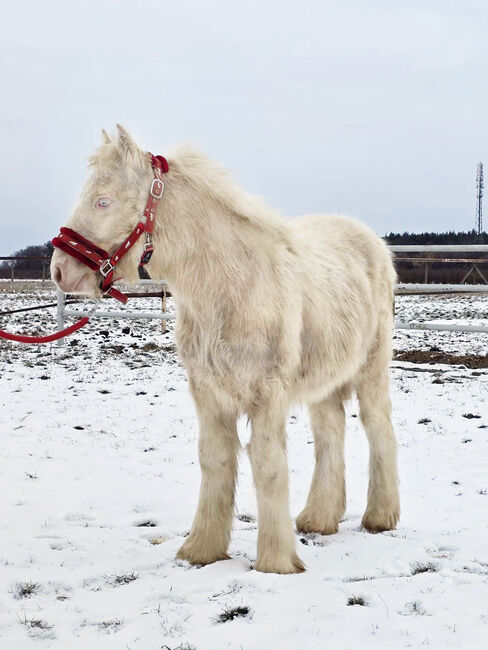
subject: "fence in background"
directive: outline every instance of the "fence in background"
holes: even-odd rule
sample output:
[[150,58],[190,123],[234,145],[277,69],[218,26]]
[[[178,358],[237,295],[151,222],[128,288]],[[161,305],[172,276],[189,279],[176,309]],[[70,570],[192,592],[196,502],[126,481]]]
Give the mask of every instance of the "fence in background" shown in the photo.
[[[454,284],[450,285],[422,284],[396,284],[396,295],[407,294],[439,294],[472,293],[488,293],[488,284],[480,285],[464,285]],[[411,252],[428,252],[432,253],[445,252],[468,253],[488,253],[488,245],[444,246],[440,245],[432,246],[399,245],[390,247],[394,253]],[[395,320],[395,328],[400,329],[423,330],[488,333],[488,326],[479,325],[461,325],[445,323],[405,323]],[[175,318],[175,314],[166,312],[165,302],[161,313],[156,312],[120,311],[111,311],[97,312],[94,317],[101,318],[130,319],[156,319],[164,321]],[[58,320],[58,329],[63,329],[65,317],[80,316],[82,312],[74,310],[66,310],[64,306],[65,297],[61,291],[57,290]],[[161,290],[165,290],[165,283],[148,280],[141,280],[141,284],[156,284],[160,286]]]
[[[399,276],[403,283],[412,284],[421,281],[418,276],[423,274],[423,284],[439,283],[446,284],[450,283],[465,284],[470,277],[472,282],[475,277],[484,284],[488,284],[487,273],[488,257],[440,257],[431,253],[438,253],[453,252],[457,255],[464,252],[473,253],[480,252],[484,245],[440,245],[436,246],[422,245],[415,246],[403,245],[390,247],[397,252],[396,261]],[[456,267],[461,267],[462,274],[459,279]],[[416,256],[404,256],[403,253],[413,252]],[[428,252],[432,254],[428,257],[417,255]]]
[[[96,311],[91,318],[125,319],[134,320],[140,319],[147,320],[161,320],[163,333],[166,331],[166,321],[171,320],[175,318],[175,314],[171,312],[166,312],[167,304],[167,297],[172,297],[167,289],[167,285],[163,282],[151,280],[140,280],[138,284],[143,285],[154,285],[159,287],[159,291],[155,292],[145,292],[127,293],[129,298],[143,298],[156,297],[161,299],[161,312],[154,312],[132,311],[128,309],[123,311]],[[65,328],[65,317],[82,317],[85,313],[79,310],[66,309],[66,295],[60,290],[56,288],[57,308],[57,323],[58,331]]]
[[[6,257],[0,257],[0,262],[7,262],[10,269],[10,279],[13,284],[15,280],[17,271],[17,279],[34,279],[32,274],[34,270],[30,269],[17,269],[15,262],[20,261],[40,261],[42,265],[41,277],[43,284],[48,276],[47,270],[49,267],[50,261],[50,257],[35,256],[31,257],[17,256],[8,256]],[[39,272],[35,274],[35,279],[38,279]]]
[[[473,266],[486,283],[479,285],[454,284],[427,284],[401,283],[396,285],[396,295],[444,294],[471,293],[488,294],[488,285],[484,276],[475,264],[485,260],[467,260],[473,262]],[[448,252],[461,253],[483,253],[488,254],[488,245],[394,245],[389,248],[395,253],[444,253]],[[488,333],[488,326],[462,324],[413,322],[407,323],[395,321],[395,329],[446,331]],[[473,270],[472,267],[462,280],[466,280]],[[446,260],[433,258],[433,262]],[[396,262],[406,258],[397,257]]]
[[[159,292],[132,293],[128,295],[133,298],[148,297],[159,297],[161,301],[161,312],[131,311],[127,309],[123,311],[98,311],[92,316],[97,318],[161,320],[164,332],[167,321],[175,318],[175,314],[166,311],[166,297],[170,295],[164,282],[149,280],[140,280],[140,285],[154,285],[159,287]],[[397,295],[449,294],[470,293],[483,294],[488,292],[488,283],[475,285],[471,284],[432,284],[398,283],[395,290]],[[450,252],[467,254],[480,253],[488,254],[488,245],[394,245],[389,247],[395,254],[402,253],[443,253]],[[396,320],[395,327],[399,329],[449,331],[488,333],[488,326],[479,325],[440,323],[422,323],[418,322],[404,323]],[[64,329],[66,317],[78,317],[82,315],[81,311],[66,308],[66,297],[61,291],[57,289],[57,320],[58,330]],[[30,259],[43,260],[43,281],[46,276],[45,270],[50,258],[34,258],[0,257],[0,260],[17,260]],[[477,258],[473,260],[468,258],[463,258],[477,263],[484,262],[484,259]],[[431,258],[428,262],[445,261],[445,258]],[[397,257],[397,262],[404,258],[409,262],[411,258],[405,258]],[[13,272],[14,268],[12,265],[12,280],[14,280]],[[412,258],[423,262],[422,258]]]

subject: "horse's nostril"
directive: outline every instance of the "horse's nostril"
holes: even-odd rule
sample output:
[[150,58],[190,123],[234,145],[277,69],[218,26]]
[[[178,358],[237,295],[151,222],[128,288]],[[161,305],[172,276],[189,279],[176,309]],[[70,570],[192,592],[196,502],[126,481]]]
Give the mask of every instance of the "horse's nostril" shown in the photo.
[[61,270],[59,266],[56,266],[54,270],[54,280],[58,285],[61,281],[62,279],[62,274]]

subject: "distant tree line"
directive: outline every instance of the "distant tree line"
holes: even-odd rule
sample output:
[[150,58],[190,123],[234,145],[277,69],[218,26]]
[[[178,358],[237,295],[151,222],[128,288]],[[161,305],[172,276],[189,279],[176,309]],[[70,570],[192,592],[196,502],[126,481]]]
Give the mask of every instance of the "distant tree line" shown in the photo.
[[383,238],[390,244],[395,245],[433,245],[448,244],[457,245],[482,244],[488,244],[488,233],[484,232],[478,235],[475,230],[466,232],[460,232],[450,231],[441,233],[433,232],[414,233],[404,232],[400,234],[391,232]]
[[[38,259],[13,260],[3,261],[0,262],[0,277],[5,278],[10,277],[12,265],[14,268],[15,278],[38,278],[42,277],[43,267],[43,263],[46,268],[46,276],[49,277],[49,259],[52,257],[53,247],[50,241],[44,244],[38,245],[30,245],[11,254],[12,257],[41,258],[49,258],[45,261]],[[6,255],[3,251],[1,254]]]

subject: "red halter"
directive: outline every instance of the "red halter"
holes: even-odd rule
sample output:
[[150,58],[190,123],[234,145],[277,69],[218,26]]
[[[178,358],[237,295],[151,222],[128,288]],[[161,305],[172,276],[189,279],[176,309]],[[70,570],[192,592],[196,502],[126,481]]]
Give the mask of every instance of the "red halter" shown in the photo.
[[[104,294],[111,296],[123,303],[127,303],[127,296],[113,287],[115,269],[118,262],[137,241],[145,231],[146,241],[139,265],[148,264],[154,249],[152,237],[157,206],[163,195],[164,185],[161,175],[170,171],[165,157],[149,154],[155,177],[152,182],[148,199],[143,213],[139,222],[131,233],[111,256],[104,250],[69,228],[62,227],[59,235],[52,240],[53,246],[59,248],[95,271],[99,271],[102,276],[101,289]],[[45,343],[54,341],[69,335],[86,325],[95,308],[74,324],[54,334],[39,337],[16,334],[0,330],[0,338],[25,343]]]
[[161,175],[168,172],[169,167],[165,157],[149,154],[151,158],[151,163],[155,176],[152,182],[148,199],[143,213],[140,220],[132,232],[122,243],[111,256],[104,250],[69,228],[62,227],[59,235],[52,240],[53,246],[59,248],[93,270],[100,272],[102,279],[100,285],[102,292],[124,303],[127,303],[127,296],[112,286],[116,280],[115,273],[116,265],[128,251],[139,239],[142,234],[146,232],[146,241],[139,265],[146,265],[151,258],[154,248],[152,237],[157,206],[163,195],[164,185]]

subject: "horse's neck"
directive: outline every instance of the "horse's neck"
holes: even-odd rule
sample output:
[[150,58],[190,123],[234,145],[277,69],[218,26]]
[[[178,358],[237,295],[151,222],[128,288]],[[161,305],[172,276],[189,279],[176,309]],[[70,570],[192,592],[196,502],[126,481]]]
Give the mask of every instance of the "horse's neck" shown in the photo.
[[230,300],[230,293],[235,297],[240,287],[249,282],[253,261],[259,247],[259,240],[253,236],[253,229],[250,224],[231,213],[232,209],[192,187],[173,187],[168,181],[155,234],[155,262],[150,269],[151,274],[165,279],[179,302],[183,302],[195,310],[205,307],[206,311],[213,302]]

